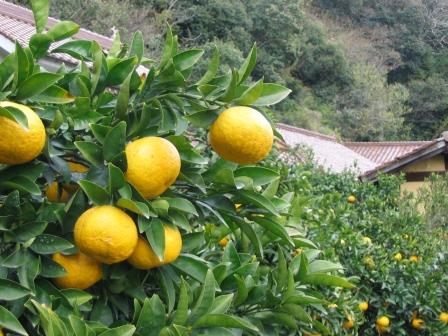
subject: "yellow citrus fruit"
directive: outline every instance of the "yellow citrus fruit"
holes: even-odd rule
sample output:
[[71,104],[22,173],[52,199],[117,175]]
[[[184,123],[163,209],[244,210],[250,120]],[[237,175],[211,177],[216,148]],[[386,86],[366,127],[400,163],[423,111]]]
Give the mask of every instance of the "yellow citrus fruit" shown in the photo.
[[24,113],[28,121],[28,128],[25,128],[13,121],[0,115],[0,128],[1,132],[0,143],[0,163],[5,164],[13,165],[25,163],[34,159],[40,154],[45,144],[46,138],[45,128],[39,116],[31,109],[27,106],[7,101],[0,102],[0,107],[12,107],[18,109]]
[[179,230],[175,227],[164,225],[165,239],[165,243],[164,258],[162,262],[155,253],[146,239],[140,236],[136,248],[127,260],[130,264],[139,269],[149,269],[161,266],[161,265],[168,264],[176,260],[180,254],[182,247],[182,238]]
[[353,195],[349,195],[347,199],[348,203],[352,204],[356,202],[356,197]]
[[410,256],[409,260],[413,262],[417,262],[419,261],[419,257],[415,255],[411,255],[413,256]]
[[113,264],[127,259],[132,253],[137,244],[138,236],[136,225],[130,216],[123,211],[115,207],[108,205],[104,205],[91,208],[83,213],[76,222],[74,228],[74,233],[75,243],[82,252],[95,259],[106,264]]
[[332,304],[328,304],[328,308],[333,309],[334,309],[338,307],[338,305],[334,303],[330,303]]
[[424,320],[423,320],[419,318],[413,318],[411,324],[414,329],[420,330],[424,328]]
[[371,245],[372,243],[372,241],[370,237],[365,236],[365,237],[362,238],[362,242],[367,245]]
[[67,274],[61,277],[55,278],[54,281],[57,286],[61,288],[75,288],[83,290],[92,286],[102,278],[102,271],[101,264],[92,258],[80,252],[72,255],[64,255],[60,253],[57,253],[53,255],[52,259],[66,270]]
[[271,126],[267,119],[259,112],[253,108],[241,106],[232,107],[222,112],[213,124],[210,130],[209,137],[210,142],[213,149],[216,153],[226,160],[242,164],[256,163],[266,157],[270,151],[273,143],[273,131]]
[[221,240],[219,240],[218,244],[222,247],[226,247],[229,241],[229,238],[227,237],[222,238]]
[[381,316],[376,320],[376,324],[377,326],[386,328],[389,327],[390,323],[390,319],[386,316]]
[[387,333],[389,329],[388,327],[384,327],[379,325],[376,325],[377,329],[380,334]]
[[353,318],[350,317],[343,323],[342,327],[347,330],[353,328],[354,326],[354,322]]
[[363,261],[366,266],[370,268],[374,268],[376,266],[374,261],[372,257],[370,256],[368,256],[364,258]]
[[361,311],[363,312],[367,311],[369,306],[368,303],[369,302],[363,301],[365,302],[360,302],[358,306]]
[[399,261],[401,261],[403,257],[401,253],[398,252],[398,254],[397,252],[394,256],[394,260]]
[[4,336],[2,329],[0,329],[0,336]]
[[153,198],[163,193],[168,187],[174,183],[180,172],[181,164],[180,156],[175,146],[166,139],[158,137],[146,137],[134,141],[128,144],[125,151],[127,160],[127,166],[126,179],[146,198]]
[[439,320],[445,323],[448,323],[448,313],[446,312],[441,312],[439,316]]

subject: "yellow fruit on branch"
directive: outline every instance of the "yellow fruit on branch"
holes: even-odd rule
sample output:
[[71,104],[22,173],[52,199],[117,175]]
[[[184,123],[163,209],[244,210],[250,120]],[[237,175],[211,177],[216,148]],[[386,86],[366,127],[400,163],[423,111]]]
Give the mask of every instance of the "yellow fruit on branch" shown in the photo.
[[0,107],[12,107],[20,110],[26,117],[28,122],[28,126],[26,129],[14,121],[0,115],[0,128],[1,132],[0,143],[0,164],[6,164],[11,165],[22,164],[30,161],[37,157],[41,152],[45,144],[46,138],[45,128],[39,116],[31,109],[27,106],[7,101],[0,102]]
[[165,242],[164,259],[160,260],[151,247],[147,240],[140,235],[136,248],[127,260],[133,266],[140,269],[149,269],[161,266],[161,265],[168,264],[176,260],[180,254],[182,247],[182,237],[177,227],[173,227],[166,225],[164,227]]
[[67,274],[61,277],[55,278],[54,281],[57,286],[61,288],[75,288],[83,290],[92,286],[102,278],[102,271],[101,264],[97,262],[97,261],[81,252],[71,255],[64,255],[60,253],[57,253],[52,256],[52,259],[66,270]]
[[374,259],[370,256],[368,256],[363,259],[363,261],[364,265],[368,267],[369,268],[375,268],[376,265]]
[[253,108],[242,106],[238,106],[229,108],[220,114],[210,129],[209,138],[212,147],[215,152],[224,159],[230,161],[241,164],[246,164],[255,163],[266,157],[269,153],[273,144],[273,131],[271,126],[267,119],[259,112]]
[[328,304],[328,308],[333,309],[334,309],[338,307],[338,305],[334,303],[330,303],[332,304]]
[[390,319],[386,316],[380,316],[376,321],[376,325],[381,327],[388,328],[390,325]]
[[400,261],[404,258],[403,257],[402,254],[398,252],[398,253],[395,254],[393,258],[395,259],[393,260]]
[[354,326],[354,321],[352,317],[350,317],[343,323],[342,327],[347,330],[353,328]]
[[412,327],[417,330],[420,330],[424,328],[424,324],[425,324],[424,320],[423,320],[419,318],[413,318],[411,322]]
[[370,245],[372,244],[372,241],[370,237],[364,236],[362,239],[363,244]]
[[127,162],[126,180],[130,183],[146,198],[153,198],[163,193],[174,183],[180,172],[181,165],[181,161],[179,153],[174,145],[169,141],[163,138],[157,137],[146,137],[134,141],[128,144],[125,151]]
[[[45,194],[47,198],[50,202],[54,202],[65,203],[69,200],[72,194],[78,189],[78,185],[74,184],[65,184],[61,187],[59,183],[54,180],[45,190]],[[69,161],[67,163],[69,168],[71,172],[78,173],[84,173],[88,171],[88,167],[78,163]]]
[[83,213],[75,223],[74,232],[75,243],[82,252],[102,263],[109,264],[120,262],[127,259],[132,253],[137,244],[138,236],[136,225],[130,216],[118,208],[108,205],[104,205],[91,208]]
[[221,240],[219,240],[218,244],[222,247],[224,247],[222,248],[226,247],[229,241],[229,238],[227,237],[222,238]]
[[448,313],[446,312],[441,312],[439,316],[439,319],[441,322],[448,323]]
[[419,262],[419,258],[420,260],[419,256],[413,255],[409,257],[409,260],[412,262]]
[[347,202],[351,204],[354,204],[356,201],[356,197],[353,195],[351,195],[347,197]]
[[365,302],[360,302],[358,306],[361,311],[363,312],[367,311],[369,307],[368,302],[364,301]]

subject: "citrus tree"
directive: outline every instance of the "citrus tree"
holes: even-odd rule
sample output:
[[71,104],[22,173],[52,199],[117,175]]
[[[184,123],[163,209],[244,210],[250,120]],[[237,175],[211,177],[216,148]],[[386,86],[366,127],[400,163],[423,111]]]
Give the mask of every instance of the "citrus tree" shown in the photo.
[[[149,60],[143,56],[144,40],[138,31],[128,46],[116,38],[111,49],[106,52],[94,41],[70,39],[80,28],[72,22],[60,22],[47,31],[48,1],[31,1],[37,29],[26,48],[17,43],[15,52],[7,56],[0,65],[0,303],[0,325],[5,335],[104,335],[278,335],[319,333],[332,334],[331,326],[314,316],[325,311],[328,300],[320,286],[353,287],[340,273],[341,265],[320,259],[317,247],[296,228],[297,214],[291,211],[296,194],[278,189],[282,177],[278,170],[256,165],[270,153],[276,131],[269,117],[269,107],[284,99],[291,92],[280,85],[249,80],[256,60],[256,49],[254,45],[242,66],[226,74],[219,74],[219,51],[215,51],[205,74],[197,81],[189,79],[204,51],[196,49],[181,51],[176,38],[168,27],[164,49],[160,61]],[[61,66],[56,72],[49,72],[37,62],[49,53],[65,54],[79,61],[76,67]],[[56,41],[61,41],[57,48],[49,49]]]

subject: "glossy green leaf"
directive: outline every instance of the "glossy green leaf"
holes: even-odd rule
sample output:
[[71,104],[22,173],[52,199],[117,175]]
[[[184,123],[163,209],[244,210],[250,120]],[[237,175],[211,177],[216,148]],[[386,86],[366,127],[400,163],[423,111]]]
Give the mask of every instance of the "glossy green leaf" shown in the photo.
[[165,307],[163,303],[157,295],[153,295],[150,299],[146,298],[137,321],[136,325],[138,333],[142,335],[153,336],[158,336],[160,332],[165,325]]
[[42,33],[46,26],[49,14],[49,9],[50,1],[48,0],[34,0],[30,2],[34,18],[37,33]]
[[252,191],[242,190],[240,190],[235,193],[237,197],[241,199],[241,203],[246,204],[254,204],[263,208],[272,214],[277,216],[279,215],[277,211],[271,201],[265,197],[259,194]]
[[79,30],[79,25],[73,22],[69,21],[60,21],[48,30],[47,35],[54,41],[59,41],[70,37],[76,34]]
[[201,85],[209,83],[215,76],[218,70],[220,62],[220,56],[218,48],[214,45],[213,51],[213,55],[208,67],[207,71],[204,75],[197,83],[198,86]]
[[282,310],[289,314],[298,320],[303,322],[306,323],[311,323],[312,319],[308,313],[300,306],[296,304],[291,303],[287,303],[283,305],[282,306]]
[[174,55],[173,62],[175,67],[180,71],[184,71],[190,68],[199,61],[202,56],[204,52],[204,50],[200,49],[191,49],[180,53],[175,56]]
[[118,154],[125,150],[126,134],[126,122],[122,121],[109,131],[106,136],[104,141],[103,152],[104,157],[106,161],[110,161]]
[[188,316],[188,302],[189,304],[188,289],[187,284],[183,278],[182,277],[180,286],[179,297],[177,307],[173,317],[173,322],[174,324],[183,325],[186,323]]
[[30,290],[11,280],[5,279],[0,279],[0,296],[1,300],[6,301],[11,301],[19,299],[29,295],[31,292]]
[[274,220],[268,219],[270,218],[260,217],[253,217],[251,219],[268,231],[287,242],[292,246],[294,246],[294,243],[285,228],[279,223]]
[[138,31],[134,33],[129,51],[129,57],[136,56],[138,61],[139,64],[143,56],[144,50],[144,42],[142,32]]
[[69,92],[57,85],[52,85],[42,92],[38,94],[31,97],[32,101],[36,102],[40,102],[56,104],[67,104],[75,101],[75,97],[70,94]]
[[239,177],[246,176],[251,178],[253,182],[254,186],[261,186],[272,182],[280,178],[279,173],[271,169],[263,167],[251,166],[245,166],[239,168],[234,171],[234,176]]
[[104,205],[109,203],[110,201],[110,197],[108,192],[102,187],[97,184],[87,180],[80,180],[78,183],[87,196],[91,201],[97,205]]
[[17,123],[24,128],[28,128],[28,120],[26,115],[20,110],[16,108],[10,106],[6,107],[1,107],[0,105],[0,116],[7,118]]
[[136,331],[136,327],[132,325],[124,325],[106,331],[99,334],[99,336],[130,336],[134,335],[135,331]]
[[130,83],[132,76],[132,71],[125,79],[122,85],[121,85],[119,93],[117,97],[117,101],[115,109],[116,116],[119,120],[123,120],[125,118],[128,108],[130,92]]
[[253,84],[245,91],[241,94],[241,96],[234,102],[240,105],[250,105],[256,101],[261,96],[263,88],[263,79],[260,79],[260,80]]
[[51,254],[73,248],[75,246],[68,241],[58,236],[47,234],[44,234],[37,236],[33,243],[30,247],[33,251],[39,254]]
[[172,208],[186,213],[193,214],[197,216],[199,214],[198,213],[195,207],[192,202],[186,199],[182,198],[171,198],[165,197],[161,199],[168,201],[170,208]]
[[242,83],[251,73],[256,64],[257,52],[256,44],[254,44],[251,49],[243,64],[239,70],[239,83]]
[[344,278],[337,276],[327,274],[323,273],[314,273],[312,274],[308,274],[303,280],[304,283],[306,283],[314,285],[319,285],[339,287],[346,288],[353,288],[356,286]]
[[189,320],[190,323],[194,323],[197,319],[203,316],[209,312],[214,302],[215,296],[215,281],[214,276],[212,270],[209,269],[207,272],[204,283],[199,296],[192,310]]
[[36,183],[30,179],[24,176],[18,176],[16,177],[12,177],[2,181],[0,176],[0,190],[18,190],[25,193],[29,193],[33,195],[41,195],[41,191]]
[[31,76],[22,82],[18,88],[16,96],[19,100],[30,98],[43,92],[61,79],[62,79],[63,75],[51,73],[36,73]]
[[204,282],[204,280],[208,270],[208,267],[204,261],[198,257],[190,254],[181,254],[174,262],[170,264],[185,274],[200,282]]
[[28,334],[26,331],[14,315],[4,307],[0,305],[0,325],[4,328],[21,335],[27,336]]
[[278,103],[287,97],[291,92],[291,90],[285,87],[278,84],[268,83],[264,83],[260,97],[256,101],[251,104],[257,106],[268,106],[273,105]]
[[92,46],[95,42],[84,40],[72,40],[74,41],[69,41],[51,51],[54,53],[64,53],[69,55],[79,60],[84,61],[92,61]]
[[132,57],[119,62],[110,69],[105,81],[107,86],[114,86],[123,83],[126,78],[131,75],[131,74],[138,62],[137,57]]
[[257,327],[253,324],[247,320],[239,317],[230,315],[222,314],[208,314],[199,318],[194,324],[194,328],[215,327],[219,327],[234,328],[246,330],[257,333],[259,331]]
[[28,223],[26,225],[22,225],[17,228],[14,232],[14,236],[15,240],[21,242],[25,242],[32,238],[33,238],[43,233],[48,224],[47,222],[43,221],[38,221],[34,222]]
[[154,252],[162,262],[164,260],[165,244],[165,233],[164,226],[161,220],[157,218],[153,218],[149,227],[145,231],[146,236]]
[[100,165],[103,163],[102,150],[98,145],[92,142],[88,141],[76,141],[74,143],[84,158],[91,163],[96,166],[96,165]]

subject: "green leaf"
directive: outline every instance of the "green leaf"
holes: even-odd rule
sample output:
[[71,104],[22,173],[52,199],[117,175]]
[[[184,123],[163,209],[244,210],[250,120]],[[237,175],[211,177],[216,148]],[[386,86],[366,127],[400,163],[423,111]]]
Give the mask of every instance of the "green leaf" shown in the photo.
[[142,33],[140,31],[136,31],[133,36],[130,49],[129,52],[129,57],[136,56],[138,61],[139,64],[143,56],[144,50],[144,42]]
[[39,33],[35,33],[37,34],[32,35],[29,42],[29,47],[33,55],[36,59],[39,59],[46,55],[50,47],[53,40],[51,37],[46,34]]
[[[96,42],[85,40],[74,40],[65,43],[62,45],[52,50],[52,53],[64,53],[82,61],[92,61],[92,54],[93,44],[97,44]],[[102,54],[101,47],[100,49]]]
[[225,102],[229,102],[233,100],[235,96],[237,91],[238,77],[238,72],[234,69],[232,69],[231,78],[231,80],[229,84],[226,89],[226,90],[220,98],[220,100],[224,101]]
[[54,41],[59,41],[70,37],[76,34],[79,30],[79,25],[73,22],[69,21],[61,21],[57,23],[54,26],[48,30],[47,35]]
[[132,76],[133,72],[131,70],[131,72],[125,79],[122,85],[121,86],[119,93],[117,97],[117,101],[115,109],[115,114],[117,118],[117,119],[121,120],[125,119],[125,118],[128,108],[130,92],[130,83]]
[[25,242],[32,238],[33,238],[43,233],[48,224],[47,222],[43,221],[39,221],[35,222],[32,222],[25,225],[22,225],[15,229],[14,233],[14,237],[16,241],[21,242]]
[[211,314],[223,314],[227,312],[230,308],[232,305],[232,301],[234,297],[234,294],[227,294],[216,297],[212,306],[209,312]]
[[278,237],[289,243],[292,246],[294,246],[294,243],[285,228],[279,223],[274,220],[268,219],[270,218],[260,217],[254,217],[252,219],[266,230],[272,233]]
[[105,61],[103,51],[101,47],[98,43],[94,41],[94,42],[91,43],[89,52],[90,52],[93,58],[93,66],[91,78],[91,85],[92,83],[91,91],[92,96],[97,90],[99,86],[102,74],[103,66]]
[[167,33],[166,33],[164,49],[161,58],[159,68],[163,69],[168,62],[169,62],[172,57],[174,46],[175,44],[174,39],[171,28],[170,26],[167,26]]
[[106,161],[109,161],[125,150],[126,132],[126,122],[121,121],[113,128],[108,132],[106,136],[104,141],[103,152],[104,157]]
[[241,203],[246,204],[255,205],[259,206],[263,208],[272,214],[276,216],[278,216],[279,215],[277,211],[271,201],[265,197],[259,194],[252,191],[243,190],[239,190],[234,194],[239,198],[237,199],[241,199]]
[[[117,190],[122,188],[125,184],[125,179],[124,174],[121,169],[116,166],[112,163],[108,163],[109,183],[109,190],[111,193]],[[146,208],[148,208],[147,205]]]
[[108,192],[103,188],[97,184],[87,180],[80,180],[78,183],[87,196],[91,201],[97,205],[102,205],[109,204],[110,200],[110,197]]
[[199,318],[193,326],[195,328],[217,327],[236,328],[246,330],[257,333],[259,332],[258,328],[250,322],[248,320],[235,316],[223,314],[208,314]]
[[36,238],[30,247],[33,251],[39,254],[51,254],[73,248],[75,246],[68,241],[58,236],[51,235],[47,234],[43,234],[36,237]]
[[293,303],[301,305],[314,304],[324,304],[328,301],[311,296],[307,295],[305,295],[294,294],[290,296],[285,300],[285,303]]
[[13,301],[29,295],[32,294],[30,290],[11,280],[5,279],[0,279],[0,296],[1,300],[6,301]]
[[2,306],[0,306],[0,325],[4,328],[21,335],[27,336],[28,334],[17,319],[12,313]]
[[164,197],[160,199],[162,199],[168,201],[169,205],[170,208],[175,209],[180,211],[198,216],[197,210],[196,209],[194,205],[189,200],[182,198],[172,198]]
[[253,228],[250,223],[248,223],[238,217],[233,217],[234,220],[238,225],[244,234],[248,237],[250,241],[253,245],[255,252],[259,258],[263,258],[263,248],[262,244],[258,235]]
[[287,304],[282,305],[282,310],[289,314],[298,320],[308,324],[312,322],[312,318],[310,316],[303,308],[296,304],[289,303],[285,303]]
[[190,323],[194,323],[197,319],[203,316],[209,312],[214,302],[215,296],[215,281],[213,273],[211,269],[209,269],[206,274],[205,281],[201,290],[200,296],[197,300],[195,305],[192,310],[189,320]]
[[265,83],[262,90],[261,95],[256,101],[251,104],[257,106],[268,106],[276,104],[286,98],[291,92],[291,90],[278,84],[270,83]]
[[46,26],[49,15],[49,9],[50,1],[48,0],[32,0],[34,1],[30,1],[31,6],[34,17],[36,28],[37,33],[42,33],[44,30]]
[[323,273],[312,273],[314,274],[309,274],[304,277],[303,282],[306,283],[313,285],[319,285],[339,287],[346,288],[353,288],[356,286],[344,278],[337,276],[327,274]]
[[254,186],[261,186],[272,182],[280,178],[279,173],[271,169],[263,167],[253,166],[245,166],[239,168],[234,171],[234,176],[239,177],[246,176],[251,178],[253,182]]
[[25,99],[30,98],[43,92],[64,77],[60,74],[50,73],[36,73],[24,80],[18,88],[16,96],[17,99],[21,100]]
[[132,57],[119,62],[110,69],[105,81],[107,86],[114,86],[123,83],[125,79],[131,75],[138,61],[137,57]]
[[237,104],[242,105],[250,105],[256,101],[261,96],[263,88],[263,79],[260,79],[260,80],[253,84],[245,91],[242,94],[236,101]]
[[41,93],[36,95],[32,97],[32,101],[37,102],[49,103],[58,104],[66,104],[75,101],[75,97],[71,95],[68,91],[56,85],[52,85]]
[[343,266],[339,263],[335,263],[325,260],[313,260],[308,266],[308,272],[311,273],[327,273],[335,271],[342,270]]
[[146,218],[148,218],[151,216],[155,216],[156,214],[152,211],[149,208],[147,204],[129,199],[125,198],[121,198],[117,201],[116,205],[120,207],[128,210],[133,212]]
[[16,50],[16,61],[14,77],[14,88],[17,88],[30,74],[33,70],[33,65],[32,61],[28,56],[26,52],[16,40],[15,46]]
[[65,289],[61,290],[62,293],[72,305],[77,305],[79,306],[84,304],[92,300],[94,296],[89,293],[82,290],[71,288],[67,289]]
[[181,282],[178,302],[176,311],[175,312],[173,318],[173,324],[181,325],[185,325],[186,322],[188,317],[188,308],[189,300],[187,284],[183,278],[181,278]]
[[131,336],[135,333],[136,329],[133,325],[124,325],[106,331],[99,334],[99,336]]
[[202,78],[198,81],[196,85],[203,85],[209,83],[215,76],[218,70],[220,62],[220,56],[218,48],[217,49],[216,44],[213,49],[213,54],[212,59],[208,67],[207,71]]
[[180,71],[184,71],[190,68],[199,61],[199,60],[202,56],[204,52],[204,50],[200,49],[192,49],[185,51],[174,56],[173,61],[175,67]]
[[102,149],[96,144],[92,142],[88,141],[75,141],[74,143],[75,145],[81,153],[84,158],[95,166],[100,165],[103,163]]
[[19,176],[15,177],[12,177],[5,181],[0,181],[0,190],[3,189],[15,189],[23,192],[32,194],[33,195],[41,195],[41,192],[38,185],[35,182],[28,178],[24,176]]
[[2,107],[0,105],[0,116],[7,118],[17,123],[24,128],[28,128],[28,120],[26,115],[20,110],[16,108],[10,106]]
[[196,280],[203,283],[208,270],[208,266],[203,260],[198,257],[194,255],[186,254],[181,254],[171,265],[177,269]]
[[159,259],[162,261],[164,260],[165,244],[165,233],[164,226],[161,220],[157,218],[153,218],[149,227],[144,231],[151,247]]
[[254,44],[251,49],[243,64],[239,70],[239,77],[240,79],[238,83],[242,83],[251,73],[256,64],[257,52],[256,44],[254,42]]
[[163,303],[158,296],[154,294],[151,299],[146,298],[145,300],[138,319],[136,325],[138,333],[142,335],[149,336],[158,336],[160,332],[165,325],[165,307]]

